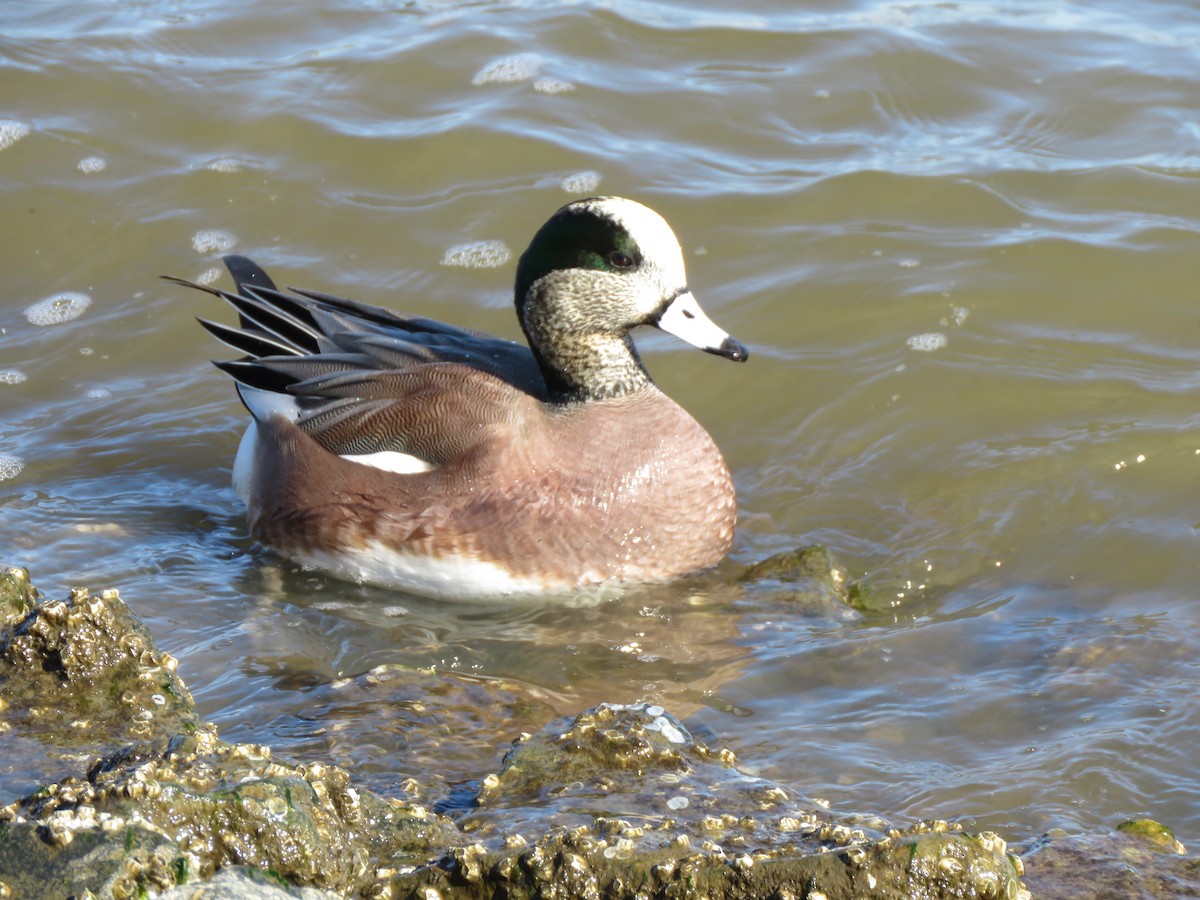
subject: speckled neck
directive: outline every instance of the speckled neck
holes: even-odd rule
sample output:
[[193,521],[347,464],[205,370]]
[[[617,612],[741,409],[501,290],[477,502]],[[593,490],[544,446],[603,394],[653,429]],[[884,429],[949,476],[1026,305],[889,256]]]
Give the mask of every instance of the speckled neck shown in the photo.
[[559,270],[547,274],[532,284],[517,304],[519,319],[547,386],[549,400],[556,403],[577,403],[622,396],[652,384],[629,334],[630,326],[617,311],[621,300],[610,295],[612,286],[592,273],[575,270]]
[[560,333],[549,333],[539,328],[537,322],[526,325],[526,335],[546,383],[550,401],[561,404],[586,402],[619,397],[644,388],[652,384],[629,335],[618,337],[593,334],[581,338]]

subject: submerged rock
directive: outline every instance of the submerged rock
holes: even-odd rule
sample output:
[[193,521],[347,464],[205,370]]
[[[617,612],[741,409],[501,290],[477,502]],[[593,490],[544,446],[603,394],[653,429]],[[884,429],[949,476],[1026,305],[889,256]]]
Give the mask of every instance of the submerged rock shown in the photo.
[[775,600],[786,600],[799,611],[809,615],[841,619],[855,619],[864,607],[864,589],[861,583],[848,581],[846,572],[826,547],[818,544],[776,554],[744,568],[737,576],[739,586],[754,597]]
[[1028,871],[1026,879],[1034,897],[1052,900],[1088,900],[1099,897],[1140,898],[1144,900],[1167,900],[1171,898],[1200,897],[1200,859],[1186,856],[1186,850],[1165,825],[1144,819],[1123,823],[1107,835],[1070,835],[1060,831],[1047,834],[1027,852]]

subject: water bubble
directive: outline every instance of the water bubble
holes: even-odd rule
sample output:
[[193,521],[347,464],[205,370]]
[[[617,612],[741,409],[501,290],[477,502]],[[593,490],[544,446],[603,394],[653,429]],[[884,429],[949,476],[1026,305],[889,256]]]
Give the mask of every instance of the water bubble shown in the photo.
[[448,249],[442,259],[442,265],[476,268],[498,267],[508,262],[511,257],[511,251],[503,242],[494,240],[457,245]]
[[76,167],[85,174],[92,174],[102,171],[106,168],[107,164],[103,158],[96,156],[92,156],[80,160]]
[[533,86],[535,91],[546,94],[556,94],[568,92],[575,90],[575,85],[569,82],[556,79],[539,79],[535,81]]
[[589,194],[595,191],[600,183],[601,177],[599,173],[592,171],[585,171],[564,177],[560,183],[561,187],[565,192],[575,194]]
[[222,276],[222,269],[217,267],[213,267],[206,270],[197,276],[195,280],[197,284],[208,285],[217,281]]
[[919,267],[920,263],[918,260],[909,258],[898,261],[898,265],[903,268],[914,268]]
[[947,339],[944,334],[937,332],[930,332],[912,336],[907,339],[907,344],[911,349],[924,352],[931,352],[945,347],[947,343]]
[[27,377],[24,373],[17,370],[0,370],[0,384],[6,384],[15,385],[26,381]]
[[85,398],[91,400],[102,400],[111,398],[112,394],[111,390],[101,387],[99,388],[93,388],[86,391]]
[[950,315],[940,320],[939,324],[945,327],[954,326],[961,327],[965,322],[969,316],[970,312],[967,308],[959,306],[952,306]]
[[241,170],[242,164],[237,159],[225,157],[210,161],[206,168],[213,172],[222,173],[233,173]]
[[237,239],[230,233],[219,230],[203,230],[197,232],[192,239],[193,248],[200,253],[223,253],[228,251],[236,245]]
[[10,480],[18,475],[24,469],[24,461],[16,457],[0,454],[0,481]]
[[14,144],[29,133],[30,127],[25,123],[12,120],[0,120],[0,150],[6,149]]
[[478,72],[472,79],[472,85],[481,85],[487,83],[509,83],[527,80],[535,75],[542,62],[542,58],[536,54],[525,53],[501,58],[490,63]]
[[91,298],[86,294],[75,292],[63,292],[46,298],[28,307],[25,311],[26,318],[34,325],[45,326],[65,323],[79,317],[91,304]]

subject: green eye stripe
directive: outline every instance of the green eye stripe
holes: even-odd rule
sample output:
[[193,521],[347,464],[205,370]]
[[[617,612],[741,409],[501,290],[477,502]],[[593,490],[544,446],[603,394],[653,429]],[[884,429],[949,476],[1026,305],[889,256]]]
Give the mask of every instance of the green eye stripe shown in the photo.
[[610,256],[617,251],[626,254],[635,266],[641,261],[640,250],[625,228],[613,220],[596,214],[589,210],[564,210],[549,220],[536,235],[518,263],[516,280],[517,298],[523,298],[531,285],[551,271],[579,268],[618,272],[626,270],[610,263]]

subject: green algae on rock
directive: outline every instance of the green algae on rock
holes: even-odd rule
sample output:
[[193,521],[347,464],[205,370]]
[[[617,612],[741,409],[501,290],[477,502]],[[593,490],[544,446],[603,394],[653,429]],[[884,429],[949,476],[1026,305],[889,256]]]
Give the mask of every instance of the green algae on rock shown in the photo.
[[1139,819],[1124,822],[1117,826],[1116,832],[1140,838],[1154,848],[1164,852],[1186,855],[1186,848],[1176,837],[1169,827],[1151,819]]
[[0,571],[0,622],[6,625],[25,616],[36,605],[39,594],[32,584],[27,570],[17,567],[8,567]]

